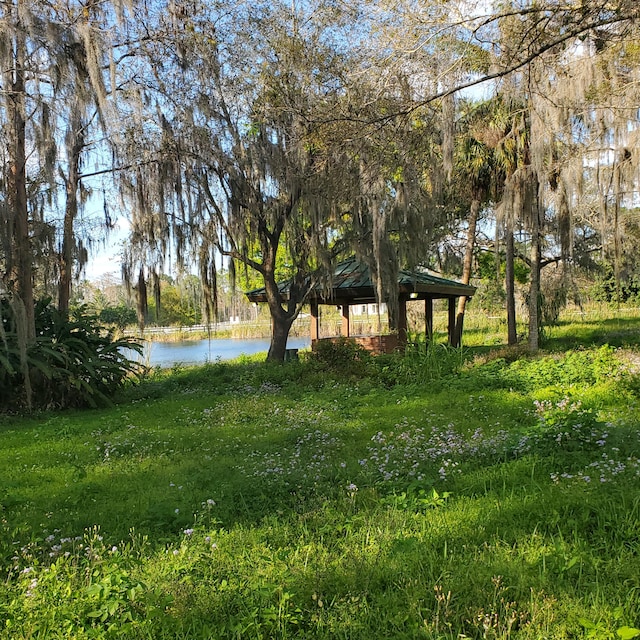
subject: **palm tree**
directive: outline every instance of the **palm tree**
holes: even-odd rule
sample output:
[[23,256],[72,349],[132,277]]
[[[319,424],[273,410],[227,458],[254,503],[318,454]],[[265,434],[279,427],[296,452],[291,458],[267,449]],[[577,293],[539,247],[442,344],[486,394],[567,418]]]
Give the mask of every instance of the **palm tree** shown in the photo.
[[514,346],[517,342],[515,292],[515,251],[514,230],[516,221],[522,220],[524,210],[527,206],[529,153],[529,129],[525,112],[519,103],[512,103],[502,99],[499,119],[502,135],[495,148],[496,161],[502,172],[501,199],[497,207],[498,217],[504,225],[505,249],[505,278],[507,318],[508,344]]
[[[461,281],[468,285],[471,277],[478,219],[483,203],[495,196],[500,183],[500,171],[496,160],[495,147],[500,135],[497,118],[500,100],[493,99],[476,104],[471,104],[469,110],[463,113],[458,125],[461,135],[456,146],[456,178],[460,181],[460,185],[466,185],[470,199],[467,234]],[[467,297],[461,295],[458,304],[453,345],[458,347],[461,341]]]

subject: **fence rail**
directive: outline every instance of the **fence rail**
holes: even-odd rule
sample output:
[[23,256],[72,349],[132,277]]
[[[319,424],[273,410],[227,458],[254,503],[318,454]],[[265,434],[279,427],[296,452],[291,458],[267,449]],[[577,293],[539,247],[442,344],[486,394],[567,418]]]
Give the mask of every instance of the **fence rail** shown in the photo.
[[264,329],[269,330],[270,326],[270,322],[262,322],[258,323],[252,322],[242,322],[238,323],[224,322],[218,322],[220,323],[203,324],[187,326],[171,326],[159,327],[151,326],[145,328],[145,334],[152,334],[190,333],[214,333],[224,331],[230,331],[237,328]]

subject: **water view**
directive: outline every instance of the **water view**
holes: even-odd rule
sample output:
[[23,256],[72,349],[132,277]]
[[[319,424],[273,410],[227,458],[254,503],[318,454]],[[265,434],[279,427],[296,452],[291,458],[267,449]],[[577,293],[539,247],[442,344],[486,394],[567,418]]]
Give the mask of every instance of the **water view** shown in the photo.
[[[167,342],[150,342],[146,343],[143,362],[149,366],[170,367],[176,364],[190,365],[201,364],[218,360],[230,360],[243,355],[251,355],[268,351],[270,340],[263,338],[254,339],[207,339],[191,341]],[[301,349],[310,347],[310,338],[289,338],[286,348],[295,349]]]

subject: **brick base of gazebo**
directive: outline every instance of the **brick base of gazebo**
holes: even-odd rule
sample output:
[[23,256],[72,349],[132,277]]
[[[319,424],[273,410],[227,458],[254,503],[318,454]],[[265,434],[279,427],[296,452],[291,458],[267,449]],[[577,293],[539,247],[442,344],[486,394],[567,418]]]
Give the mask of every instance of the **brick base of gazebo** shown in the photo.
[[[364,348],[365,350],[377,355],[384,354],[389,354],[397,351],[400,345],[397,334],[382,334],[384,335],[361,336],[349,336],[347,339]],[[311,346],[314,352],[319,342],[337,342],[345,337],[327,337],[329,338],[313,339]]]

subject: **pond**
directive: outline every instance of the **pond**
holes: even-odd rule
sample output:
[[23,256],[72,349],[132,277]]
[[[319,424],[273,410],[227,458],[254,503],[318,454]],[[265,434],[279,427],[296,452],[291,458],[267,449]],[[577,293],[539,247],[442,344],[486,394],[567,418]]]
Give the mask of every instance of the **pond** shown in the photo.
[[[165,368],[178,364],[186,365],[203,364],[220,360],[231,360],[243,355],[251,355],[262,352],[266,353],[269,348],[270,340],[265,338],[249,339],[211,339],[171,342],[147,342],[142,360],[147,365],[153,367],[157,366]],[[286,348],[293,349],[310,348],[310,338],[289,338]]]

